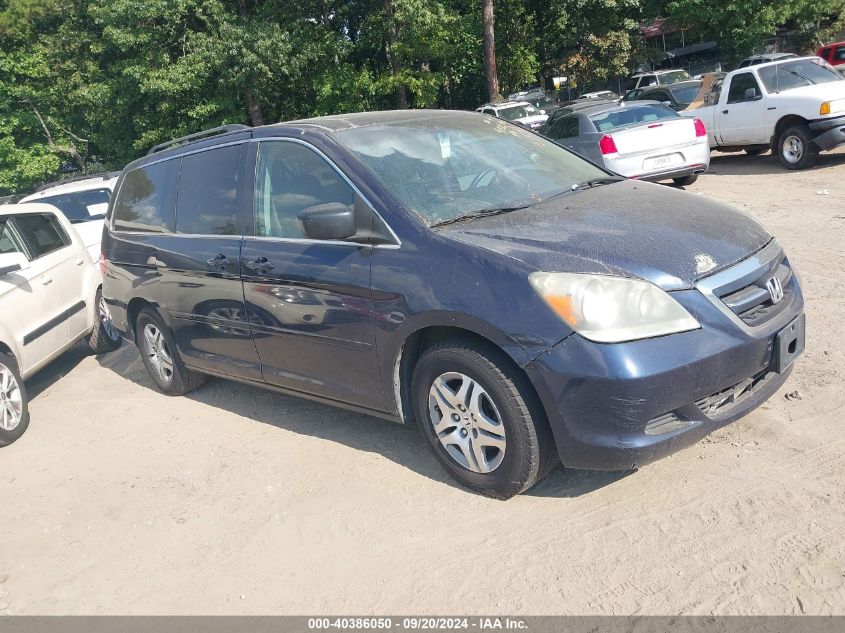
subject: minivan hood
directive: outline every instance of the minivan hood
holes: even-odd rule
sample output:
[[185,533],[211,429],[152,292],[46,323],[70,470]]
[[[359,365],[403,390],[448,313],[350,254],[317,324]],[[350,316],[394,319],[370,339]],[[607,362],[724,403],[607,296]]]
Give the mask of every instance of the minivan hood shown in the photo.
[[622,182],[566,193],[526,209],[480,219],[440,229],[442,235],[487,249],[518,260],[539,271],[608,274],[646,279],[666,290],[690,288],[701,278],[733,264],[758,251],[772,239],[769,233],[750,216],[723,204],[664,186],[634,181]]

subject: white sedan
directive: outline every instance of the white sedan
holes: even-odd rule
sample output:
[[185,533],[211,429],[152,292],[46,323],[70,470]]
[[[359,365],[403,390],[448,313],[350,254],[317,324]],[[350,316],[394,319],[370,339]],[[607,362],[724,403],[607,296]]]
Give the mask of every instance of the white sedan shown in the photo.
[[674,110],[658,102],[636,101],[598,105],[573,112],[556,120],[546,133],[550,139],[617,174],[630,178],[652,181],[671,180],[678,185],[691,185],[699,174],[707,171],[710,161],[710,148],[706,128],[700,120],[682,117]]

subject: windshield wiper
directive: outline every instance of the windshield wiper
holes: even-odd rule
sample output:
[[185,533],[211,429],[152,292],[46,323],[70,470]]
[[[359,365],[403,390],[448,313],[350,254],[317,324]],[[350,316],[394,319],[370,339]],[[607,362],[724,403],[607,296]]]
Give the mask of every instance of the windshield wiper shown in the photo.
[[614,176],[609,176],[607,177],[593,179],[579,183],[573,184],[570,190],[575,191],[587,188],[615,183],[625,180],[625,178]]
[[517,206],[484,208],[451,218],[438,221],[431,224],[431,228],[437,228],[458,223],[467,222],[483,217],[488,217],[502,214],[527,208],[533,206],[534,202]]

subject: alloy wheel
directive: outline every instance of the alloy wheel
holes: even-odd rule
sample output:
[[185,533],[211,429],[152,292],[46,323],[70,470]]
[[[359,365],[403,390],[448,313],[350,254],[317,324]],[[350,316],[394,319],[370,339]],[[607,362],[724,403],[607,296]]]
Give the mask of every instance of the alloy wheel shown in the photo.
[[23,399],[19,385],[14,375],[10,369],[4,365],[0,364],[0,429],[7,431],[11,431],[18,427],[21,421],[23,414]]
[[440,443],[453,460],[466,469],[478,473],[490,473],[501,465],[506,449],[506,434],[498,408],[484,389],[478,382],[462,373],[448,372],[440,375],[434,380],[429,392],[429,420]]
[[168,349],[166,340],[161,330],[154,323],[148,323],[144,328],[143,334],[144,350],[149,361],[150,365],[164,383],[168,383],[172,380],[174,368],[173,361]]
[[98,307],[99,318],[103,328],[108,338],[112,341],[116,341],[121,337],[114,325],[111,314],[105,299],[101,296]]
[[804,144],[801,138],[795,135],[790,135],[783,141],[783,154],[786,161],[792,164],[798,163],[802,158],[804,154]]

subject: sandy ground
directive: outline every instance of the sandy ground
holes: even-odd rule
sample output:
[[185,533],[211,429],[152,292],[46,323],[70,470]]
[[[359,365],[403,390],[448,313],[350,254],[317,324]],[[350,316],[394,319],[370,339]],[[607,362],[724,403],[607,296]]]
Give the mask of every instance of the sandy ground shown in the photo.
[[448,480],[412,429],[217,380],[187,397],[172,399],[155,392],[132,346],[98,360],[76,349],[31,381],[33,423],[24,438],[0,454],[0,614],[446,613],[583,614],[845,614],[845,152],[839,151],[808,172],[786,173],[772,156],[714,155],[712,171],[688,190],[736,204],[757,216],[782,241],[803,275],[809,328],[807,349],[785,389],[755,413],[674,456],[627,475],[559,470],[537,488],[506,503],[465,492]]

